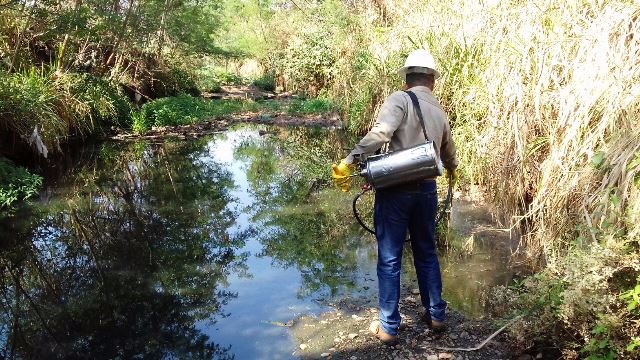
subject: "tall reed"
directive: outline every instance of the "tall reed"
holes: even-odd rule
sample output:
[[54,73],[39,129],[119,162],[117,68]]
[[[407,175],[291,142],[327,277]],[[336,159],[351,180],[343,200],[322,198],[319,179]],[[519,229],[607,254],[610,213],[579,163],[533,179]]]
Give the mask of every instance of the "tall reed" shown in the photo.
[[468,181],[484,185],[507,215],[505,225],[524,233],[520,250],[540,264],[547,264],[573,246],[587,246],[618,227],[631,234],[638,234],[637,226],[627,219],[638,211],[633,182],[638,173],[638,119],[640,104],[640,3],[624,1],[569,1],[536,0],[524,2],[479,1],[427,2],[405,2],[386,0],[383,19],[379,9],[364,2],[358,5],[358,28],[347,36],[338,50],[343,56],[335,64],[336,80],[330,84],[331,93],[342,102],[350,130],[365,132],[375,118],[375,111],[387,95],[402,85],[395,72],[408,51],[417,47],[428,47],[434,55],[443,75],[436,85],[436,94],[449,114],[461,161],[461,169]]

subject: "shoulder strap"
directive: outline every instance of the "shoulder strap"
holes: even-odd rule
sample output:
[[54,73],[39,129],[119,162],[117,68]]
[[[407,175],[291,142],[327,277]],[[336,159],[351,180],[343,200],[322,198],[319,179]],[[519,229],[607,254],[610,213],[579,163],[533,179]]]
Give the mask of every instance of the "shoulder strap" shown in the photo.
[[405,93],[407,93],[411,99],[412,102],[419,119],[420,124],[422,128],[425,139],[427,142],[430,141],[427,135],[426,128],[425,128],[423,116],[421,110],[417,96],[411,91],[406,90]]

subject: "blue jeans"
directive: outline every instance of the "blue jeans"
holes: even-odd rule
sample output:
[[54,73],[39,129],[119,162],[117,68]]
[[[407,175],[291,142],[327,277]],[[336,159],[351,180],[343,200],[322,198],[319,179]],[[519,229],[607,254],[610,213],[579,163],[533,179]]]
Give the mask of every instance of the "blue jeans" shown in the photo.
[[379,288],[380,324],[383,330],[390,335],[397,335],[401,320],[398,308],[400,293],[400,278],[403,248],[405,242],[407,229],[409,229],[416,273],[423,306],[430,312],[432,319],[444,322],[446,303],[441,297],[442,289],[441,272],[435,246],[435,218],[437,210],[437,194],[435,181],[427,181],[416,187],[415,191],[388,189],[377,190],[375,195],[374,220],[378,249],[377,273]]

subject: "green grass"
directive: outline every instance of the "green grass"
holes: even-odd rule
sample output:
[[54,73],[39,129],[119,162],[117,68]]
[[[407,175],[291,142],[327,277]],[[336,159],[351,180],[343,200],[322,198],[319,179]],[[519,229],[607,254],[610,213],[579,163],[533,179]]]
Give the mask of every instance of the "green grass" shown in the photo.
[[11,74],[0,71],[0,127],[13,134],[19,139],[26,139],[37,126],[44,142],[50,150],[58,149],[57,145],[72,135],[87,137],[101,132],[106,128],[113,125],[124,126],[128,125],[131,108],[130,100],[115,85],[97,77],[86,74],[69,73],[61,75],[53,73],[51,69],[39,69],[33,68],[27,71]]
[[[76,111],[71,115],[75,118],[73,122],[78,131],[90,134],[96,132],[101,131],[104,127],[113,125],[122,126],[128,125],[132,109],[131,103],[124,93],[119,89],[117,85],[110,83],[103,79],[87,74],[78,74],[70,73],[60,79],[58,87],[66,94],[70,95],[70,103],[69,108]],[[70,105],[75,103],[75,107]]]
[[323,98],[319,98],[315,99],[295,99],[288,105],[287,112],[290,115],[322,114],[327,113],[333,110],[333,106],[331,101],[327,99]]
[[142,106],[141,110],[132,116],[132,130],[137,133],[143,133],[154,127],[165,126],[188,125],[209,119],[220,118],[247,111],[262,111],[262,117],[268,118],[277,113],[285,113],[292,116],[302,116],[310,114],[325,114],[333,110],[333,104],[327,99],[295,99],[290,102],[282,102],[270,100],[256,102],[237,100],[206,100],[185,95],[163,98],[150,102]]
[[193,124],[206,119],[215,118],[220,118],[237,112],[256,110],[258,105],[252,102],[236,100],[221,100],[211,101],[193,97],[186,95],[181,95],[176,97],[171,97],[159,99],[148,103],[142,106],[140,112],[134,115],[132,127],[135,132],[141,133],[150,129],[155,126],[165,126],[186,125]]
[[0,127],[22,138],[27,137],[37,125],[44,140],[47,145],[53,143],[60,137],[67,135],[67,125],[65,121],[60,115],[63,97],[61,93],[56,90],[55,83],[50,74],[34,69],[29,71],[10,74],[0,71]]

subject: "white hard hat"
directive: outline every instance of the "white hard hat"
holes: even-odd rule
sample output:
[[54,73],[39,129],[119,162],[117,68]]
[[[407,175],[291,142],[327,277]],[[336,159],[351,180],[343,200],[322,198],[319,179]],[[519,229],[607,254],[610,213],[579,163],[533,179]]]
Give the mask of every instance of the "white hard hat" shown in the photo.
[[409,73],[418,73],[433,74],[436,79],[440,77],[440,73],[436,69],[436,67],[434,59],[430,52],[424,49],[418,49],[411,52],[407,57],[404,66],[398,70],[398,74],[404,76]]

